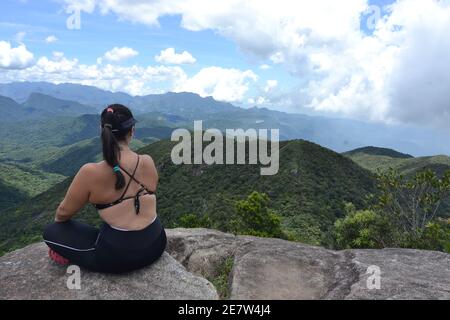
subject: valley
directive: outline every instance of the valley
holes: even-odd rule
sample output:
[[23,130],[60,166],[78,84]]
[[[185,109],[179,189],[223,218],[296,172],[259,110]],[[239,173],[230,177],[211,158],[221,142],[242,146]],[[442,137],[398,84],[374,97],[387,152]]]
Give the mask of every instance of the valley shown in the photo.
[[[443,137],[434,139],[434,144],[424,143],[430,139],[423,132],[417,131],[411,133],[402,128],[382,128],[377,124],[365,124],[357,121],[288,114],[261,108],[244,109],[228,104],[186,93],[133,97],[120,93],[112,93],[95,88],[77,85],[55,85],[43,83],[17,83],[0,86],[0,108],[6,115],[0,121],[0,254],[39,240],[43,226],[50,222],[74,175],[84,163],[102,161],[99,120],[99,113],[106,102],[122,102],[130,105],[137,119],[136,134],[131,146],[138,153],[152,155],[161,177],[158,192],[158,212],[167,227],[183,226],[184,217],[191,216],[208,221],[208,227],[230,232],[235,202],[244,199],[255,191],[267,194],[270,199],[270,208],[280,216],[284,235],[292,240],[315,245],[331,246],[333,223],[346,215],[345,204],[352,203],[360,210],[368,206],[368,196],[376,191],[376,173],[392,168],[407,176],[411,176],[423,169],[431,169],[439,175],[450,169],[450,158],[446,156],[414,157],[429,151],[447,152],[448,144],[442,143]],[[280,137],[279,172],[272,176],[260,176],[260,165],[219,165],[193,164],[175,165],[171,159],[171,152],[176,143],[169,140],[176,127],[192,130],[195,119],[203,121],[203,128],[234,129],[279,129]],[[99,225],[100,220],[92,207],[88,205],[80,211],[79,220]],[[377,144],[385,146],[402,146],[401,152],[386,148],[364,146]],[[406,131],[414,143],[405,142]],[[443,206],[445,212],[450,210],[449,200]]]

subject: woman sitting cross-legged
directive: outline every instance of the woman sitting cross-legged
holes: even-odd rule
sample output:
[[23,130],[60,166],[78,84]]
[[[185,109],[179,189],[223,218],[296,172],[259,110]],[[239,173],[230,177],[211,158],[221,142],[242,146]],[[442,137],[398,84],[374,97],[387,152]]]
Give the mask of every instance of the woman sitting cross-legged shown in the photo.
[[[129,145],[135,131],[135,120],[130,110],[125,106],[116,104],[108,107],[101,113],[101,134],[104,162],[84,164],[76,175],[71,184],[64,199],[57,209],[55,222],[46,227],[43,236],[44,240],[49,247],[49,255],[55,261],[62,264],[71,263],[95,272],[120,273],[132,271],[151,264],[161,256],[166,246],[166,233],[156,212],[156,198],[155,193],[158,181],[158,175],[152,158],[147,155],[138,155],[130,149]],[[71,219],[87,203],[93,204],[104,222],[99,229]]]

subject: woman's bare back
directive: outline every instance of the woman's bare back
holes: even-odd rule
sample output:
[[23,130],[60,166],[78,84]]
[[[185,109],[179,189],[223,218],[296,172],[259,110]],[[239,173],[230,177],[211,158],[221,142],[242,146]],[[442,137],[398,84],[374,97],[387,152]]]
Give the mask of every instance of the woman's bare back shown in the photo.
[[[140,196],[140,209],[139,214],[136,214],[133,199],[126,200],[116,205],[100,210],[99,213],[102,219],[110,225],[116,228],[128,230],[141,230],[148,226],[156,217],[156,196],[147,194]],[[125,179],[125,186],[119,190],[115,190],[116,177],[111,167],[104,160],[96,164],[98,169],[96,174],[90,187],[89,203],[104,204],[110,203],[120,198],[125,188],[131,178],[122,170],[122,173]],[[140,155],[140,161],[135,173],[134,177],[140,182],[149,190],[156,191],[158,180],[157,172],[153,161],[149,155]],[[132,175],[137,162],[138,156],[135,152],[129,151],[122,151],[120,158],[119,165]],[[141,187],[137,182],[133,180],[124,196],[135,196],[138,191]]]

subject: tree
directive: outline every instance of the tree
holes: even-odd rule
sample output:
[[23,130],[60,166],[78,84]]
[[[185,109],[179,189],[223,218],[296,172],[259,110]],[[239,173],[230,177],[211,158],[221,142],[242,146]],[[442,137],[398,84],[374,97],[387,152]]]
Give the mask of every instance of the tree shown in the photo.
[[374,204],[370,209],[357,211],[351,203],[346,206],[346,217],[337,221],[334,226],[335,244],[338,248],[371,248],[398,247],[445,251],[450,252],[450,220],[441,219],[437,216],[442,202],[449,198],[450,190],[450,170],[445,173],[442,178],[438,178],[435,173],[429,170],[418,172],[413,178],[407,179],[392,170],[378,175],[378,183],[379,193],[373,198]]
[[439,209],[444,199],[448,198],[450,194],[450,169],[445,173],[442,178],[438,178],[435,173],[430,170],[426,170],[419,172],[412,178],[407,180],[392,169],[384,173],[379,174],[378,178],[380,194],[378,198],[378,202],[375,207],[379,213],[390,220],[401,233],[413,241],[420,239],[424,230],[436,217]]
[[245,200],[237,201],[235,205],[236,211],[236,216],[233,222],[234,228],[234,232],[237,234],[243,234],[264,237],[274,237],[285,238],[281,228],[281,217],[268,207],[269,203],[269,197],[265,194],[254,191]]
[[375,212],[371,210],[356,210],[353,204],[350,203],[346,205],[346,217],[338,220],[335,223],[335,236],[336,246],[338,249],[361,248],[383,248],[391,245],[393,241],[392,238],[393,231],[392,227],[387,219],[379,215]]
[[422,233],[420,239],[414,239],[410,241],[410,247],[419,249],[432,250],[437,250],[445,252],[450,253],[450,219],[436,219],[436,221],[431,222],[427,224]]
[[209,218],[205,216],[199,216],[195,214],[183,214],[178,220],[178,227],[189,228],[209,228],[211,224],[211,222]]

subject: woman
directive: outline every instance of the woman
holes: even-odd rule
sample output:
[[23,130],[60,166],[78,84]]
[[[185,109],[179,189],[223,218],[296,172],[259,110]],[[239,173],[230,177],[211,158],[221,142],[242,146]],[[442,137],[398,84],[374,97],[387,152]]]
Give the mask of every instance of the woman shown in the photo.
[[[54,261],[62,264],[71,263],[95,272],[118,273],[128,272],[151,264],[161,256],[166,246],[166,233],[156,213],[156,198],[154,193],[158,182],[158,175],[152,158],[147,155],[138,155],[130,149],[129,145],[135,130],[134,126],[136,122],[130,110],[122,105],[116,104],[108,107],[101,113],[101,134],[104,161],[97,163],[89,163],[82,166],[72,182],[64,199],[58,207],[54,223],[46,227],[43,237],[50,249],[49,254]],[[70,219],[87,203],[92,203],[99,213],[104,222],[100,229],[75,221]]]

